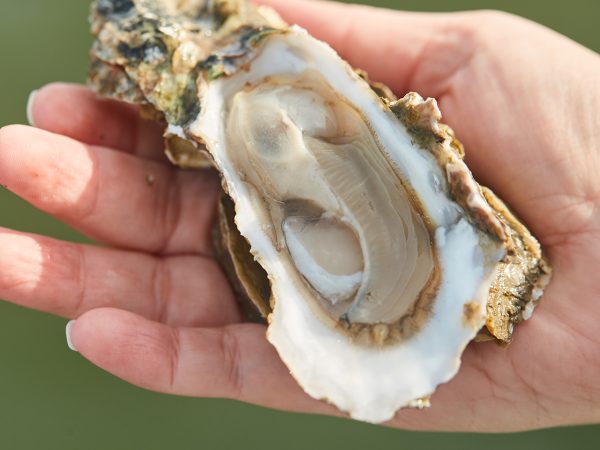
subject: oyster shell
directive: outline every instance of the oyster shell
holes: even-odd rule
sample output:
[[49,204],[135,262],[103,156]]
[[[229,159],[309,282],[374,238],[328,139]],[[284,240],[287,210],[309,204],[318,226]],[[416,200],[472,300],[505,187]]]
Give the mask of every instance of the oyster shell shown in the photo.
[[328,400],[355,418],[373,422],[388,421],[401,406],[425,407],[435,387],[455,376],[466,344],[475,338],[510,342],[515,324],[529,316],[549,279],[550,269],[537,241],[491,191],[477,184],[462,159],[465,152],[450,128],[438,122],[442,117],[435,101],[412,93],[397,101],[387,87],[370,82],[364,73],[353,70],[329,46],[311,37],[301,28],[284,24],[272,10],[233,0],[97,0],[92,7],[94,43],[90,82],[102,94],[140,104],[168,124],[165,134],[167,153],[173,162],[184,167],[216,166],[222,176],[225,193],[215,237],[218,251],[240,297],[252,300],[255,314],[269,319],[267,336],[300,385],[313,397]]

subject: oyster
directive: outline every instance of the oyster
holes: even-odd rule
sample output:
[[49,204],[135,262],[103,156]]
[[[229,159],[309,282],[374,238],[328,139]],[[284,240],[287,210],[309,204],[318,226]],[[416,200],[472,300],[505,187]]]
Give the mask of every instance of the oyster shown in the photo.
[[435,101],[410,93],[398,101],[386,87],[370,82],[364,73],[354,70],[331,49],[297,26],[288,26],[271,10],[232,0],[97,0],[92,7],[94,43],[90,81],[99,93],[146,106],[143,110],[168,123],[165,134],[167,154],[180,167],[216,167],[222,175],[224,195],[215,236],[218,251],[240,297],[250,299],[255,306],[251,314],[268,318],[267,336],[299,384],[314,398],[327,400],[355,418],[373,422],[389,420],[400,407],[427,407],[429,394],[456,374],[465,345],[475,338],[510,342],[515,324],[529,316],[549,279],[550,269],[538,242],[491,191],[477,184],[462,159],[464,152],[450,128],[440,123],[441,114]]

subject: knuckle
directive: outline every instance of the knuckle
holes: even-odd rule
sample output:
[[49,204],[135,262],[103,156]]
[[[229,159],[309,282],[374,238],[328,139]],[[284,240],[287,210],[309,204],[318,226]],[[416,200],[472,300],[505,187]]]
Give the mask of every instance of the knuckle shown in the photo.
[[56,287],[46,292],[44,298],[47,309],[60,315],[68,317],[77,317],[86,311],[89,307],[86,297],[88,289],[88,277],[86,271],[86,252],[85,247],[72,243],[54,242],[49,240],[44,243],[43,249],[42,278],[52,277],[53,283]]
[[500,42],[510,41],[515,39],[515,34],[507,31],[510,30],[523,30],[532,22],[519,16],[504,11],[489,9],[463,13],[459,22],[461,27],[465,29],[473,40],[484,46],[496,46]]
[[226,385],[228,386],[227,393],[231,398],[241,398],[244,390],[241,366],[241,360],[240,343],[238,338],[229,328],[224,328],[220,335],[220,348],[224,364],[224,371],[226,379]]
[[156,321],[160,323],[166,323],[168,320],[168,310],[171,287],[171,273],[168,261],[160,258],[155,261],[155,266],[152,277],[152,281],[154,301],[154,316]]
[[496,22],[498,23],[507,20],[512,20],[517,17],[513,14],[501,10],[491,9],[485,9],[478,12],[481,17],[490,21],[491,22]]
[[467,13],[470,18],[469,22],[475,26],[481,32],[494,28],[503,27],[507,25],[513,25],[521,21],[520,17],[504,11],[492,9],[485,9]]
[[167,252],[171,246],[180,220],[181,208],[181,198],[182,194],[181,185],[177,173],[173,172],[173,174],[166,177],[164,184],[164,188],[157,191],[161,192],[157,196],[157,208],[155,209],[157,216],[158,247],[155,251],[159,254],[163,254]]
[[181,341],[181,335],[178,328],[170,328],[168,338],[168,349],[169,379],[168,384],[171,391],[175,390],[178,378],[180,357]]
[[71,262],[71,273],[73,274],[77,288],[73,299],[73,303],[70,314],[76,317],[85,312],[87,307],[86,294],[88,290],[88,278],[86,268],[87,268],[86,259],[86,252],[85,247],[73,244],[71,251],[75,254]]

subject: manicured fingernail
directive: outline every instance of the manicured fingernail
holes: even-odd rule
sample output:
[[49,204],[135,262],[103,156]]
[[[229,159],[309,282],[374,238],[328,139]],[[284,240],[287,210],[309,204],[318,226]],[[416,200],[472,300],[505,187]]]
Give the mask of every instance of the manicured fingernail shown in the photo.
[[71,330],[75,323],[75,320],[71,320],[67,323],[66,328],[66,338],[68,347],[73,351],[78,351],[76,347],[74,345],[71,338]]
[[38,90],[35,90],[30,93],[28,98],[26,110],[27,118],[28,123],[32,126],[36,126],[34,121],[32,112],[34,100]]

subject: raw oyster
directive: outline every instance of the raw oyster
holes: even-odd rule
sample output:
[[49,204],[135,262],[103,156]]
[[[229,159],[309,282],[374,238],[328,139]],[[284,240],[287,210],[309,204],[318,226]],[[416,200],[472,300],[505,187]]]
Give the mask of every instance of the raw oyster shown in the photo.
[[166,122],[167,155],[182,167],[216,166],[222,176],[225,193],[215,234],[218,251],[240,297],[251,299],[257,314],[269,319],[267,336],[300,385],[312,396],[332,403],[355,418],[373,422],[389,420],[400,407],[427,407],[429,394],[456,374],[465,345],[475,338],[510,342],[515,324],[529,316],[549,279],[550,269],[537,241],[492,192],[478,185],[462,160],[463,149],[450,128],[438,122],[441,117],[435,101],[410,93],[398,101],[386,87],[370,82],[364,73],[353,70],[331,48],[296,26],[289,27],[271,10],[232,0],[97,0],[92,7],[94,43],[90,81],[99,93],[146,106],[143,110]]

